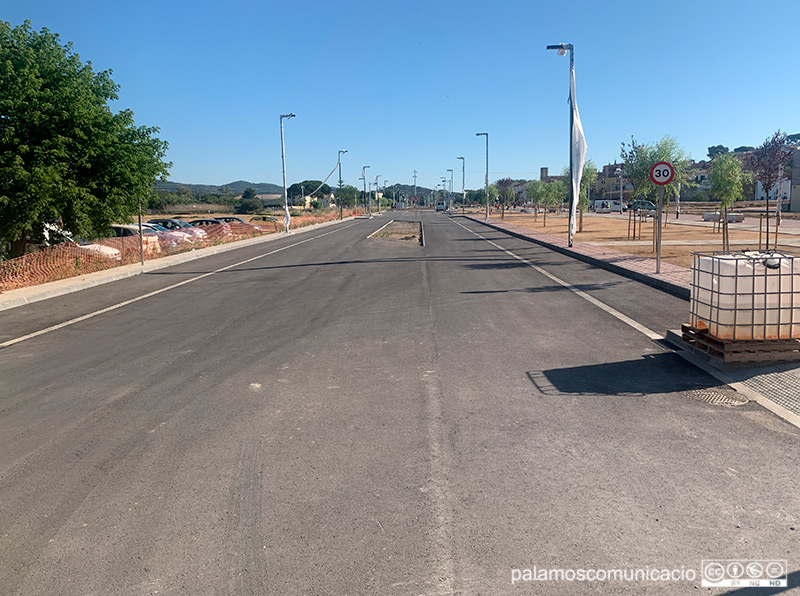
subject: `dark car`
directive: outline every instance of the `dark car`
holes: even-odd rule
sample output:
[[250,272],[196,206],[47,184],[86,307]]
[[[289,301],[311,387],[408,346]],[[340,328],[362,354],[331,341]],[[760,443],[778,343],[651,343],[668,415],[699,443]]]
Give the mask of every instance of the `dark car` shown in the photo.
[[655,213],[656,205],[652,201],[640,199],[629,201],[628,209],[634,211],[645,211],[649,215],[654,215]]

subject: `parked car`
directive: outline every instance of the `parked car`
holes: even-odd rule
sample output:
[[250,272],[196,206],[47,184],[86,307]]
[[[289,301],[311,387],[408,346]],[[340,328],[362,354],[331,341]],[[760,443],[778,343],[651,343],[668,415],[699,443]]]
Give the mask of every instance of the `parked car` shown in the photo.
[[279,222],[278,218],[272,216],[266,215],[259,215],[251,218],[251,222],[259,222],[262,227],[262,231],[265,224],[269,227],[274,227],[276,231],[279,229]]
[[[159,238],[154,230],[143,227],[142,232],[143,241],[145,248],[148,252],[156,253],[160,252],[161,248]],[[116,237],[122,237],[120,238],[139,236],[139,229],[138,225],[130,224],[112,224],[111,228]]]
[[[192,226],[196,227],[200,226],[205,228],[209,235],[214,236],[220,236],[231,237],[234,235],[230,225],[217,219],[209,218],[198,219],[187,222]],[[214,228],[214,226],[218,226],[218,228]]]
[[192,235],[195,240],[204,240],[208,237],[206,231],[200,228],[192,226],[183,220],[171,218],[158,218],[149,220],[148,223],[156,224],[164,227],[170,230],[181,231]]
[[78,249],[109,260],[120,261],[121,259],[121,253],[118,249],[100,244],[84,240],[75,241],[71,239],[66,240],[66,243],[75,245]]
[[655,216],[656,205],[652,201],[640,199],[635,199],[637,200],[630,201],[627,208],[635,212],[644,210],[648,216]]
[[166,246],[176,247],[188,243],[194,243],[194,238],[191,234],[178,230],[170,230],[158,224],[148,223],[142,223],[143,228],[151,229],[155,231],[163,247]]
[[230,225],[234,233],[241,234],[248,234],[261,233],[262,229],[259,225],[248,222],[241,218],[233,216],[222,216],[215,218]]

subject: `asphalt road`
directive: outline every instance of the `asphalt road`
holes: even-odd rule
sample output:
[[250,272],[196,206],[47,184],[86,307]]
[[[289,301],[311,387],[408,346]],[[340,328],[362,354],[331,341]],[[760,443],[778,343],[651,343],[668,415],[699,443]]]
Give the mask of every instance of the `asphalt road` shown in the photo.
[[[687,302],[466,220],[426,212],[424,248],[366,237],[388,219],[349,221],[0,313],[0,343],[123,303],[132,302],[0,349],[0,594],[49,595],[286,595],[605,594],[699,594],[702,559],[787,559],[791,586],[799,583],[800,431],[753,403],[728,408],[707,401],[733,394],[651,339],[686,320]],[[515,572],[532,569],[688,569],[697,573],[694,581],[512,581]]]

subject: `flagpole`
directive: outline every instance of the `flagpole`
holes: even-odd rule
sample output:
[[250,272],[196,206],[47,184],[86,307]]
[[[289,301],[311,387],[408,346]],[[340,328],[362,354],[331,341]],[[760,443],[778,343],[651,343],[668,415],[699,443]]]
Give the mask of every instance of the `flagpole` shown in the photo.
[[575,196],[574,182],[575,178],[573,154],[574,154],[574,133],[574,104],[573,106],[574,99],[572,95],[572,83],[574,80],[574,45],[569,43],[570,63],[570,159],[569,212],[568,235],[568,246],[573,247],[573,236],[575,225]]
[[283,125],[283,119],[287,119],[295,117],[294,112],[289,114],[284,114],[280,115],[281,150],[283,180],[284,200],[284,224],[285,232],[289,233],[291,222],[291,218],[288,204],[288,200],[286,176],[285,155],[284,130]]

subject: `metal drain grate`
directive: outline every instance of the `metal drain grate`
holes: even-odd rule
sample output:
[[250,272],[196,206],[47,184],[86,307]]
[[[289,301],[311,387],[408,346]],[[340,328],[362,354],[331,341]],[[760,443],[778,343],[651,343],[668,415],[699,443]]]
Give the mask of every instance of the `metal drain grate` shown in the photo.
[[701,389],[695,389],[682,392],[686,397],[711,404],[730,407],[740,406],[748,403],[748,399],[732,389],[712,388],[705,388]]

